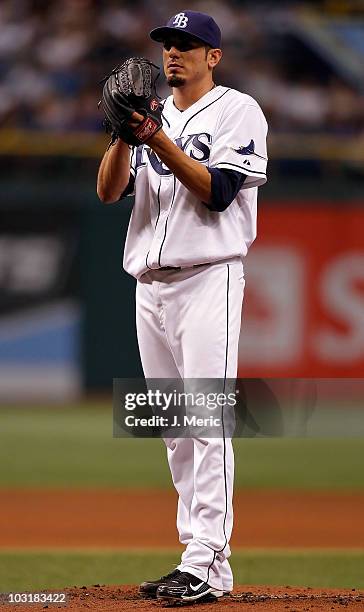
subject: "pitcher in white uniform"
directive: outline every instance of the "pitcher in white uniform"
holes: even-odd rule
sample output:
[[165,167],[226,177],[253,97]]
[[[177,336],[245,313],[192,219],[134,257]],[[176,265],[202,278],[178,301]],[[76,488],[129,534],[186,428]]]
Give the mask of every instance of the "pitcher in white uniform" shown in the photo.
[[[136,195],[124,251],[124,269],[137,279],[136,302],[137,335],[145,378],[198,379],[233,379],[237,376],[238,348],[244,287],[243,259],[256,236],[257,188],[266,181],[267,152],[266,147],[267,123],[258,103],[250,96],[214,83],[213,71],[222,58],[220,29],[211,17],[203,13],[186,10],[173,16],[166,25],[152,30],[150,38],[163,44],[163,69],[173,93],[163,102],[163,127],[144,144],[132,149],[120,139],[106,151],[100,166],[98,178],[98,195],[104,203],[117,202],[128,195]],[[233,577],[229,562],[233,514],[232,504],[234,461],[231,437],[215,438],[172,438],[166,439],[168,460],[174,485],[179,495],[177,521],[180,542],[186,546],[180,564],[173,571],[157,580],[143,582],[139,589],[143,596],[185,602],[216,600],[233,589]]]

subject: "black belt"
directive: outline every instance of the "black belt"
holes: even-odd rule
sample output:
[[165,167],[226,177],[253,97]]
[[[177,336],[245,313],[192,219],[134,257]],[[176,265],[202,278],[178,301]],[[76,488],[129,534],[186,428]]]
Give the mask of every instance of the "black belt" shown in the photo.
[[172,270],[179,271],[184,269],[188,269],[196,267],[204,266],[209,264],[209,262],[205,262],[207,263],[196,264],[186,267],[176,267],[168,266],[157,268],[156,270],[168,271]]

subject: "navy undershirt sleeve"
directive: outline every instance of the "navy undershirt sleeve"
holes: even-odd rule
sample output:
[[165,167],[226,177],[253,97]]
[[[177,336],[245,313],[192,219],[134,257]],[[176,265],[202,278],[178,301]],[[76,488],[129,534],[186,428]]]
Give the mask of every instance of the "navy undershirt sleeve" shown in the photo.
[[235,198],[242,186],[246,177],[247,176],[237,171],[226,169],[208,168],[208,170],[211,175],[211,199],[207,207],[212,211],[222,212],[228,208],[228,207]]

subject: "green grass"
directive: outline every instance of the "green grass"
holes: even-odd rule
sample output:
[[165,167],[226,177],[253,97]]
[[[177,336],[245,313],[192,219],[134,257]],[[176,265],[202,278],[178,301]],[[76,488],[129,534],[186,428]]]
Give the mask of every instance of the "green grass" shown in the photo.
[[[132,584],[161,575],[172,569],[178,561],[179,556],[178,552],[151,551],[116,551],[91,551],[85,552],[56,551],[52,552],[0,552],[0,591],[5,592],[12,590],[34,590],[98,584]],[[263,551],[235,551],[231,561],[235,578],[235,584],[259,584],[305,586],[329,588],[364,588],[364,551]]]
[[[112,418],[111,405],[37,408],[31,407],[23,408],[9,407],[0,409],[0,487],[171,487],[171,482],[166,460],[164,443],[159,440],[135,439],[113,439],[112,434]],[[236,460],[236,486],[257,488],[364,489],[364,437],[335,439],[325,438],[280,438],[238,439],[234,441]]]

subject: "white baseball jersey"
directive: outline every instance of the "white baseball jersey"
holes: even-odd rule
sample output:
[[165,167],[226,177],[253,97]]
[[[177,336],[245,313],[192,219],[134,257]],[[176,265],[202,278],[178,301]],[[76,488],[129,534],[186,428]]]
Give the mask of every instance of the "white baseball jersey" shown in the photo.
[[258,103],[250,96],[223,86],[217,86],[207,93],[182,113],[174,104],[172,95],[166,99],[162,117],[164,130],[167,136],[191,158],[210,168],[228,169],[240,172],[247,177],[233,202],[222,212],[211,211],[180,182],[147,144],[134,148],[131,160],[131,173],[135,178],[135,202],[129,225],[124,254],[124,270],[139,279],[148,270],[169,266],[182,268],[204,263],[220,261],[238,256],[244,257],[256,236],[257,187],[266,182],[267,151],[266,147],[267,123]]

